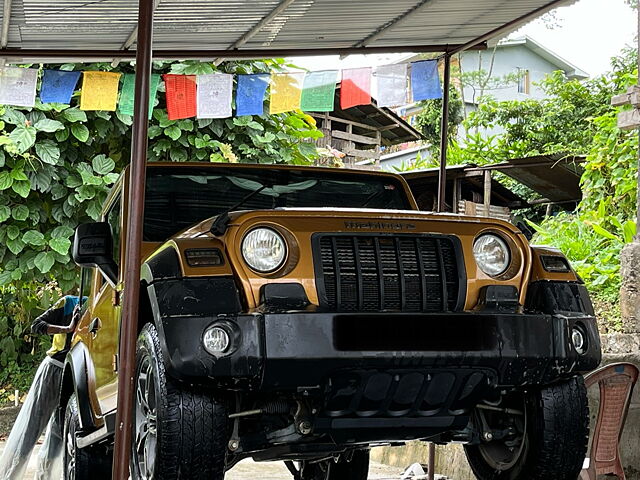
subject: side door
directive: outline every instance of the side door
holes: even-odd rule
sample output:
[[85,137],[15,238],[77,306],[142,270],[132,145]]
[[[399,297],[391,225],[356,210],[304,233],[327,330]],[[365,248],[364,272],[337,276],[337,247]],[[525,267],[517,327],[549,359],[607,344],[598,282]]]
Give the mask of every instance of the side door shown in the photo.
[[[111,404],[115,399],[117,380],[115,362],[118,346],[120,308],[116,286],[111,283],[105,276],[98,272],[96,280],[94,302],[92,307],[89,331],[91,338],[91,354],[95,369],[97,394],[101,405],[101,410],[105,413],[116,407]],[[102,219],[110,224],[113,237],[114,252],[113,257],[119,268],[121,264],[121,231],[122,211],[121,192],[117,192],[109,201]]]

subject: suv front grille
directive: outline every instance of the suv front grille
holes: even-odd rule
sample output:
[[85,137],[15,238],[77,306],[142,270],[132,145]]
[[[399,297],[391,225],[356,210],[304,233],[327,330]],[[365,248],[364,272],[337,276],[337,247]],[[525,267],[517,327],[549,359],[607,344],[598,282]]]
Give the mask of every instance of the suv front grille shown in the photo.
[[321,307],[334,311],[382,311],[431,312],[456,311],[463,307],[463,268],[457,254],[459,242],[453,237],[432,235],[330,234],[319,234],[314,237],[314,250],[317,288]]

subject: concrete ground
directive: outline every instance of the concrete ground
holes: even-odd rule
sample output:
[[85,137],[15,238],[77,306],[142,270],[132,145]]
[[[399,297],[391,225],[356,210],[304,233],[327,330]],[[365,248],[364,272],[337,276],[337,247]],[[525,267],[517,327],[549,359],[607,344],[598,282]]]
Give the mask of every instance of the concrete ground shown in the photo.
[[[250,460],[243,460],[227,473],[225,480],[254,480],[258,478],[261,480],[291,480],[292,476],[282,462],[273,462],[257,463]],[[399,480],[402,469],[372,462],[370,466],[369,475],[369,480]],[[38,445],[35,451],[31,458],[27,472],[23,480],[33,480],[36,465],[35,461],[39,447]],[[0,441],[0,455],[4,448],[4,442]]]

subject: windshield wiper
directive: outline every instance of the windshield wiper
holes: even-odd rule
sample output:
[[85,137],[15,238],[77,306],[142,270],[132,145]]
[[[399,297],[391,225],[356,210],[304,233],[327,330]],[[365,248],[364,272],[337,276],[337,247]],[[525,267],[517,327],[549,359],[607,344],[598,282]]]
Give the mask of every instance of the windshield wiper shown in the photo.
[[219,214],[212,224],[210,230],[211,233],[217,236],[223,235],[228,227],[230,219],[229,213],[234,211],[241,206],[246,202],[258,194],[262,191],[267,188],[267,185],[261,185],[260,187],[254,190],[244,197],[237,203]]

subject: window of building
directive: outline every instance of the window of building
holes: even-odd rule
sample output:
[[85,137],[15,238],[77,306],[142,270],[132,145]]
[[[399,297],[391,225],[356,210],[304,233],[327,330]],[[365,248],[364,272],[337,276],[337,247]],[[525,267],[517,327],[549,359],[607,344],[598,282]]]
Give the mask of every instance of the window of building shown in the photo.
[[517,68],[518,78],[518,93],[525,94],[530,94],[530,73],[528,69]]

